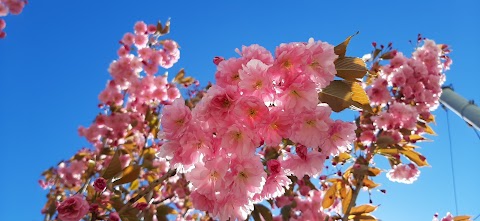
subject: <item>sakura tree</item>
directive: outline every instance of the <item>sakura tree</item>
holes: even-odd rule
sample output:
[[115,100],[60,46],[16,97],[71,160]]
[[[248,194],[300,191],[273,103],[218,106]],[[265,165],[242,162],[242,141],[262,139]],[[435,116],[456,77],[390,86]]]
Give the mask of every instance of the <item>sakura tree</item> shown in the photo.
[[[121,40],[117,59],[110,64],[109,71],[112,77],[99,95],[100,112],[89,127],[79,127],[79,133],[91,143],[92,147],[79,150],[74,156],[45,171],[39,185],[49,191],[43,213],[46,220],[76,221],[81,220],[109,220],[113,221],[162,220],[377,220],[371,213],[378,208],[373,204],[357,205],[357,198],[361,191],[370,191],[378,186],[372,179],[384,172],[391,181],[413,183],[421,173],[418,168],[428,165],[426,158],[416,150],[416,143],[426,139],[423,134],[434,134],[428,124],[435,121],[431,111],[437,107],[445,72],[451,64],[448,47],[420,37],[411,58],[393,50],[391,43],[386,47],[373,44],[375,50],[370,55],[368,69],[364,59],[346,56],[347,47],[352,36],[337,46],[311,39],[305,42],[292,42],[279,45],[273,54],[259,45],[244,46],[237,50],[239,57],[225,59],[221,57],[214,58],[216,83],[202,87],[194,78],[186,76],[183,69],[173,78],[158,73],[173,66],[180,57],[178,43],[164,37],[169,33],[170,23],[152,25],[136,22],[133,33],[126,33]],[[359,111],[355,123],[331,118],[332,111],[339,112],[349,107]],[[386,157],[392,168],[385,169],[374,167],[377,157]],[[459,216],[455,220],[469,220],[468,216]],[[453,220],[450,214],[442,220]]]

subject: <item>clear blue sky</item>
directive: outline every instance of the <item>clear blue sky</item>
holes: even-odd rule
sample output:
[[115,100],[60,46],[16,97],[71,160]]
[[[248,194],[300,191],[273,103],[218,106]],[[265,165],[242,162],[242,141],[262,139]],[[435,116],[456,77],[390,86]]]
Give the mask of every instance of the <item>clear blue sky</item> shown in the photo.
[[[189,75],[193,75],[205,83],[213,78],[215,69],[211,59],[215,56],[235,56],[234,48],[257,43],[271,50],[281,42],[306,41],[310,36],[335,45],[357,31],[361,33],[352,40],[348,55],[359,56],[370,52],[372,40],[381,43],[393,42],[396,47],[408,54],[413,50],[408,41],[420,33],[427,37],[452,46],[454,63],[447,77],[447,84],[453,84],[456,91],[468,99],[474,99],[480,104],[478,59],[480,28],[480,4],[476,1],[394,1],[344,1],[340,4],[333,1],[243,1],[239,4],[219,2],[184,1],[65,1],[31,1],[20,16],[7,16],[7,38],[0,41],[0,134],[3,157],[0,161],[1,174],[0,185],[0,220],[43,220],[40,211],[45,201],[46,192],[36,185],[42,171],[75,153],[80,148],[88,144],[76,134],[79,125],[88,125],[97,113],[98,95],[109,78],[107,67],[116,56],[118,41],[126,31],[131,31],[134,23],[140,19],[150,23],[172,17],[172,31],[170,36],[181,44],[181,59],[172,72],[184,67]],[[421,144],[422,150],[432,167],[422,169],[420,179],[412,185],[392,183],[386,180],[384,175],[376,180],[388,191],[386,195],[374,191],[373,198],[375,204],[382,204],[375,216],[387,221],[429,220],[437,210],[441,215],[454,210],[454,204],[445,112],[437,109],[437,137],[433,137],[434,142]],[[480,141],[471,129],[459,118],[450,113],[459,209],[460,213],[475,216],[480,213],[480,193],[478,171],[478,154],[480,150]],[[353,111],[343,116],[353,116]]]

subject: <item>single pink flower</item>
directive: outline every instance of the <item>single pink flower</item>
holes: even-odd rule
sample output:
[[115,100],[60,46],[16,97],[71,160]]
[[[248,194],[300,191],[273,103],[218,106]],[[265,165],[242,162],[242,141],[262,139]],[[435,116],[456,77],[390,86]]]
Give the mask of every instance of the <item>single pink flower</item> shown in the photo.
[[241,80],[239,71],[242,69],[242,65],[244,64],[244,60],[239,58],[230,58],[230,59],[220,62],[217,67],[217,71],[215,74],[215,79],[217,83],[217,85],[221,87],[225,87],[229,85],[233,86],[237,86],[240,81]]
[[80,195],[75,195],[68,198],[60,204],[57,208],[58,213],[58,217],[63,221],[78,221],[82,219],[89,211],[89,205],[87,201]]
[[161,124],[165,133],[167,139],[174,139],[178,138],[183,135],[187,128],[192,117],[191,114],[190,109],[185,105],[185,101],[181,98],[174,100],[173,105],[168,105],[164,107],[163,115],[161,119]]
[[248,61],[252,60],[253,59],[259,60],[265,64],[269,65],[273,64],[274,59],[272,55],[268,50],[261,46],[257,44],[252,44],[254,45],[246,46],[242,46],[242,50],[236,49],[235,51],[241,56]]
[[134,28],[136,34],[145,34],[147,31],[147,26],[143,21],[139,21],[135,23]]

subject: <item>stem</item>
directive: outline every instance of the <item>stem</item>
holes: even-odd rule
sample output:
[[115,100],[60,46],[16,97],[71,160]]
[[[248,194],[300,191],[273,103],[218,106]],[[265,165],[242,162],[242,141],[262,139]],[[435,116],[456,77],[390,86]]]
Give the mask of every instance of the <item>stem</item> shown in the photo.
[[97,219],[97,214],[94,212],[93,212],[91,217],[91,221],[96,221]]
[[359,177],[362,178],[358,181],[354,191],[352,194],[352,198],[348,206],[343,218],[342,217],[342,221],[348,221],[348,217],[351,210],[355,205],[356,201],[357,198],[362,187],[363,183],[364,176],[363,175]]
[[169,170],[168,172],[158,179],[154,181],[147,187],[136,195],[135,197],[130,199],[118,212],[120,214],[124,213],[128,208],[132,206],[132,204],[139,200],[140,199],[153,190],[156,186],[160,185],[164,181],[170,177],[176,174],[176,170]]

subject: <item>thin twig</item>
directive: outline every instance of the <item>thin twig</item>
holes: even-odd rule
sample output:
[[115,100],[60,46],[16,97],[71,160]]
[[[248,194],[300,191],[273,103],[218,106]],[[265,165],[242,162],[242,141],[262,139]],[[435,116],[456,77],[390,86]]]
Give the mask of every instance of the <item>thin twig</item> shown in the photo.
[[160,178],[154,181],[146,188],[140,192],[134,197],[129,200],[118,212],[120,214],[124,213],[131,205],[140,199],[153,190],[156,186],[160,185],[164,181],[170,177],[176,174],[176,170],[170,170]]

